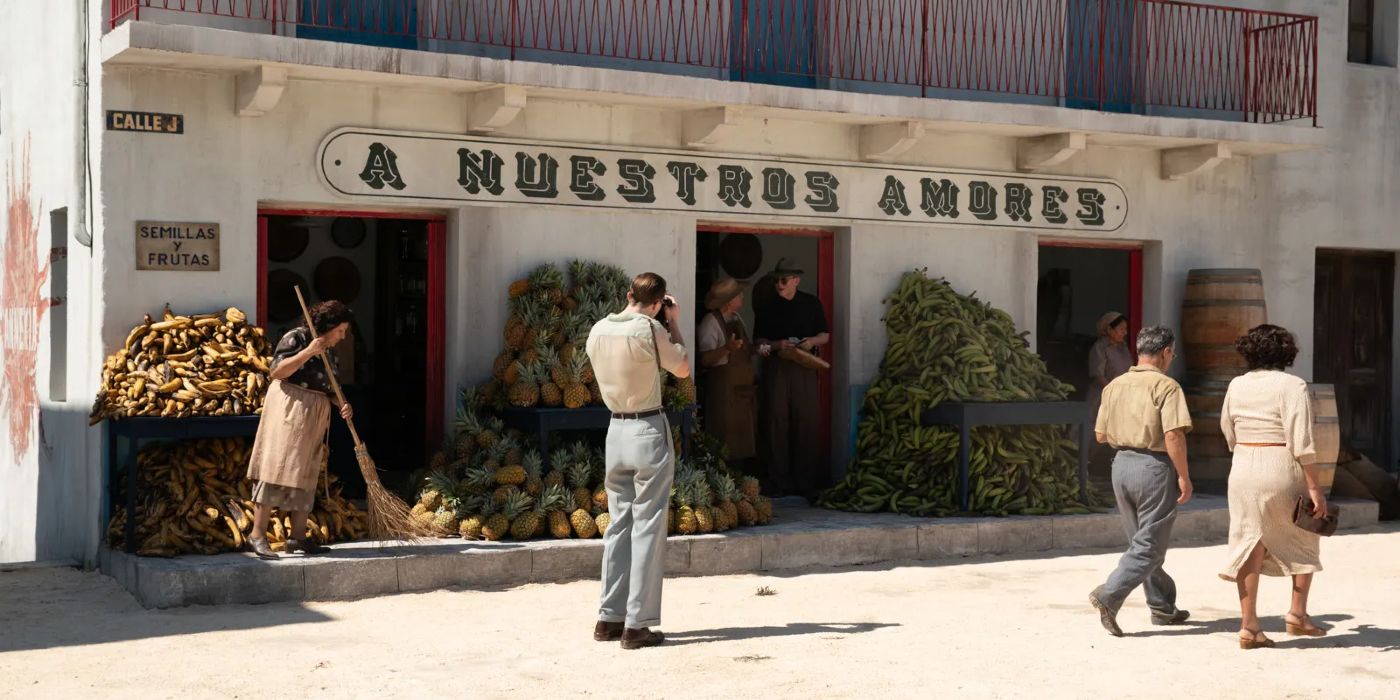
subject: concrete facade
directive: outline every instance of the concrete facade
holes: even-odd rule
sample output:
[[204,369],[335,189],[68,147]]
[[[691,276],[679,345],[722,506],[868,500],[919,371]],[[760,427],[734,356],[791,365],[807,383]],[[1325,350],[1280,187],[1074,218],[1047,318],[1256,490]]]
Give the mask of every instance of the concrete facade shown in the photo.
[[[135,321],[169,303],[185,311],[257,306],[256,216],[260,208],[409,211],[442,215],[448,222],[446,390],[484,378],[499,347],[504,286],[536,264],[578,257],[605,259],[633,272],[656,270],[686,295],[695,285],[695,228],[727,218],[683,214],[484,206],[402,206],[348,200],[327,189],[316,173],[316,146],[327,133],[344,126],[464,135],[483,91],[501,85],[524,87],[527,106],[491,136],[592,145],[685,150],[688,114],[717,107],[733,107],[733,127],[699,153],[862,162],[862,126],[916,120],[927,132],[890,164],[1016,173],[1018,139],[1052,133],[1087,133],[1089,147],[1046,174],[1114,179],[1127,192],[1131,211],[1123,228],[1103,234],[814,220],[806,223],[835,233],[833,455],[847,454],[848,430],[861,388],[872,380],[885,349],[881,302],[905,270],[920,266],[1009,312],[1021,328],[1035,330],[1037,243],[1048,237],[1139,243],[1144,247],[1144,322],[1178,326],[1186,270],[1198,267],[1258,267],[1263,269],[1271,321],[1300,331],[1303,348],[1295,369],[1311,379],[1314,259],[1318,247],[1400,251],[1400,73],[1395,68],[1346,64],[1346,3],[1330,0],[1268,2],[1269,8],[1317,15],[1321,18],[1319,128],[1090,112],[1036,104],[1000,104],[793,88],[476,56],[354,46],[267,35],[261,25],[203,28],[197,16],[147,16],[103,33],[105,3],[92,2],[90,115],[92,248],[69,242],[65,401],[50,396],[48,318],[41,318],[35,372],[38,406],[0,404],[0,425],[20,425],[16,411],[33,414],[24,454],[0,455],[0,562],[60,558],[95,565],[101,524],[102,429],[85,427],[103,356],[115,350]],[[14,3],[24,20],[0,26],[0,149],[13,171],[23,142],[30,142],[34,209],[45,242],[49,211],[72,197],[71,74],[72,16],[32,0]],[[218,272],[136,272],[132,234],[136,220],[211,221],[222,224],[222,266]],[[1227,142],[1237,156],[1204,174],[1174,181],[1160,178],[1161,149]],[[288,71],[286,87],[263,116],[238,116],[240,86],[259,65]],[[102,116],[108,108],[183,114],[184,135],[103,131]],[[56,55],[33,72],[12,70],[22,56]],[[694,300],[687,299],[687,328],[693,328]]]

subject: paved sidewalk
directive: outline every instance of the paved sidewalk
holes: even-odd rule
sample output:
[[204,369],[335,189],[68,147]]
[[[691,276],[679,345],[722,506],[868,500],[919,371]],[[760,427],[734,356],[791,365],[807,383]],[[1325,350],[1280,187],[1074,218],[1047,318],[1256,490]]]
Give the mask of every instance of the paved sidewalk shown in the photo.
[[[1104,634],[1084,595],[1111,570],[1118,553],[1042,553],[1015,560],[978,557],[901,565],[796,569],[775,574],[677,578],[667,582],[663,628],[672,640],[661,648],[632,652],[590,641],[598,591],[595,581],[527,585],[503,591],[438,591],[346,601],[144,610],[110,578],[68,569],[28,569],[0,575],[0,696],[19,698],[388,698],[733,697],[747,698],[986,697],[1025,698],[1394,697],[1400,673],[1400,526],[1389,523],[1327,539],[1312,612],[1333,634],[1324,639],[1291,639],[1281,633],[1289,586],[1281,579],[1265,579],[1262,594],[1266,628],[1281,644],[1277,650],[1239,651],[1233,639],[1239,623],[1234,586],[1215,577],[1226,556],[1223,546],[1176,547],[1167,562],[1180,587],[1180,602],[1194,613],[1190,626],[1153,628],[1139,593],[1130,598],[1120,619],[1129,637],[1117,640]],[[755,595],[765,585],[774,595]]]

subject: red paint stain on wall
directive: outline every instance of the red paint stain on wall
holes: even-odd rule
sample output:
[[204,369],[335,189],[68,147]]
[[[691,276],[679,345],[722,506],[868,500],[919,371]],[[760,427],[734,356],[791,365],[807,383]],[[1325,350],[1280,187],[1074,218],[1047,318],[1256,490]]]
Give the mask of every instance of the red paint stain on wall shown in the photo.
[[40,322],[49,305],[40,293],[48,274],[48,262],[41,263],[39,252],[37,206],[32,202],[29,142],[26,138],[19,157],[11,154],[6,183],[7,226],[0,263],[3,267],[3,285],[0,289],[0,327],[0,362],[4,369],[4,381],[0,385],[0,416],[7,417],[10,448],[16,463],[28,452],[32,438],[32,427],[39,411],[36,372]]

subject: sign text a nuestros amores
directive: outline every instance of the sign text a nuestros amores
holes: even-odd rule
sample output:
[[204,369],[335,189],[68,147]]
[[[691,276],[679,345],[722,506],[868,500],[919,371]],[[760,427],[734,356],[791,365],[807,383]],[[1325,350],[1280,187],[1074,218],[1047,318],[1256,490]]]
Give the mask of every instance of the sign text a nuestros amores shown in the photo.
[[874,221],[964,227],[1001,227],[1112,232],[1122,226],[1127,216],[1127,196],[1117,183],[1101,179],[939,169],[621,148],[347,128],[334,131],[319,145],[318,166],[325,184],[344,197],[364,200],[517,204],[686,212],[744,217]]

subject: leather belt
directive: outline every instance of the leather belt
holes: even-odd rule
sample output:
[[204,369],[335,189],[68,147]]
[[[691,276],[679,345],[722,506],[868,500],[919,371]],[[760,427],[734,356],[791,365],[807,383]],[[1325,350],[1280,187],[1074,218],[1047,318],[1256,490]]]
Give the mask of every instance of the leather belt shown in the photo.
[[646,418],[664,414],[664,408],[657,408],[651,410],[632,413],[621,413],[615,412],[611,414],[613,419],[620,419],[629,420]]
[[1159,452],[1147,449],[1127,447],[1116,448],[1121,451],[1131,452],[1165,460],[1169,460],[1169,455],[1165,452]]
[[1257,447],[1287,447],[1286,443],[1243,443],[1237,443],[1238,446]]

